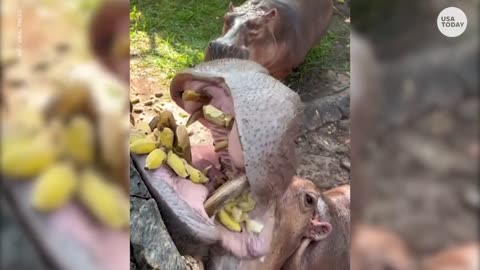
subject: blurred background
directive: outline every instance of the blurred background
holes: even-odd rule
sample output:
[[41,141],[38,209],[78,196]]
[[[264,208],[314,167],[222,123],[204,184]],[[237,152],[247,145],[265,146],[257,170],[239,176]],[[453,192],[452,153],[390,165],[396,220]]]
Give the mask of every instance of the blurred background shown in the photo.
[[[478,233],[480,200],[478,162],[480,150],[479,143],[479,100],[478,1],[352,1],[352,23],[355,34],[351,44],[352,86],[352,182],[353,193],[352,212],[354,231],[352,253],[352,269],[479,269]],[[461,36],[454,38],[444,36],[437,27],[437,17],[443,9],[451,6],[459,8],[465,12],[468,22],[466,30]]]
[[128,86],[129,34],[128,1],[106,1],[96,0],[56,1],[6,0],[1,2],[1,71],[2,75],[0,172],[1,176],[1,219],[0,226],[1,252],[0,269],[128,269],[129,247],[128,151],[127,142],[129,124],[128,111]]

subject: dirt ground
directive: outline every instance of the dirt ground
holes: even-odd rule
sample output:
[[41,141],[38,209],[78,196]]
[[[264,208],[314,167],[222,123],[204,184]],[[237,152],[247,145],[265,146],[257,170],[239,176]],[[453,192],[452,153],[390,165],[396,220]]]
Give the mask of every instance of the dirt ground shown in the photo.
[[[333,45],[333,54],[339,56],[333,63],[329,63],[329,68],[319,65],[305,72],[301,77],[293,76],[288,77],[284,83],[299,94],[305,105],[305,114],[303,126],[301,133],[297,140],[297,149],[299,166],[298,175],[312,180],[323,190],[349,182],[350,158],[349,160],[350,141],[349,101],[350,77],[349,70],[344,69],[350,59],[349,50],[349,13],[348,4],[338,4],[329,30],[343,37]],[[140,100],[134,107],[134,116],[137,121],[149,121],[155,114],[155,108],[172,110],[178,122],[185,123],[188,117],[180,108],[173,103],[169,95],[169,83],[162,71],[152,67],[146,69],[142,64],[142,56],[136,53],[130,63],[130,88],[131,100]],[[191,144],[211,143],[211,137],[208,131],[197,122],[188,128],[191,135]]]

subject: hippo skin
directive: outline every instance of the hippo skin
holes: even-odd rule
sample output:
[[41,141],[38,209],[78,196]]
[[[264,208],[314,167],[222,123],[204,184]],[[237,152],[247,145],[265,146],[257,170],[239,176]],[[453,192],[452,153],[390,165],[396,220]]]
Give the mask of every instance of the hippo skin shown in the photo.
[[296,67],[302,63],[308,51],[318,43],[325,34],[330,24],[333,13],[333,5],[332,0],[250,0],[237,7],[230,4],[229,9],[225,15],[222,36],[210,42],[205,55],[205,61],[223,58],[236,58],[252,60],[264,66],[275,79],[283,79]]

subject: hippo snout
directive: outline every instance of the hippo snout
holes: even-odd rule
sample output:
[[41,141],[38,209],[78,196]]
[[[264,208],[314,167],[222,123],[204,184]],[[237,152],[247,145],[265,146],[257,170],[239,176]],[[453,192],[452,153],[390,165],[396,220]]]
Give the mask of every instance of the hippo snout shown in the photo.
[[209,61],[217,59],[226,58],[248,59],[249,53],[247,49],[233,44],[229,44],[216,40],[210,42],[208,46],[207,51],[205,55],[205,61]]

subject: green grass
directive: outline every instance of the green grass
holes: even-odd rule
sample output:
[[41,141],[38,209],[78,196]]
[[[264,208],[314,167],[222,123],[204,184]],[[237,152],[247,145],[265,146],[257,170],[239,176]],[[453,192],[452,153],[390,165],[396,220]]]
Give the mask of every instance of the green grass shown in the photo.
[[[223,16],[228,6],[229,1],[211,0],[131,0],[131,23],[131,48],[143,57],[142,65],[158,68],[169,78],[179,70],[193,66],[203,60],[205,48],[210,40],[220,35],[223,22]],[[237,0],[232,2],[237,5],[243,1]]]
[[[223,22],[223,16],[228,6],[229,0],[131,0],[130,11],[131,27],[130,25],[131,50],[143,57],[138,66],[159,69],[166,79],[170,78],[178,71],[195,65],[203,60],[205,49],[209,41],[220,35]],[[310,51],[304,64],[297,69],[291,77],[300,79],[304,73],[318,65],[325,66],[334,66],[334,68],[345,69],[343,62],[340,67],[334,60],[332,46],[336,40],[348,38],[349,29],[345,37],[343,32],[334,34],[331,30],[319,45]],[[244,0],[233,0],[234,5],[240,5]]]

